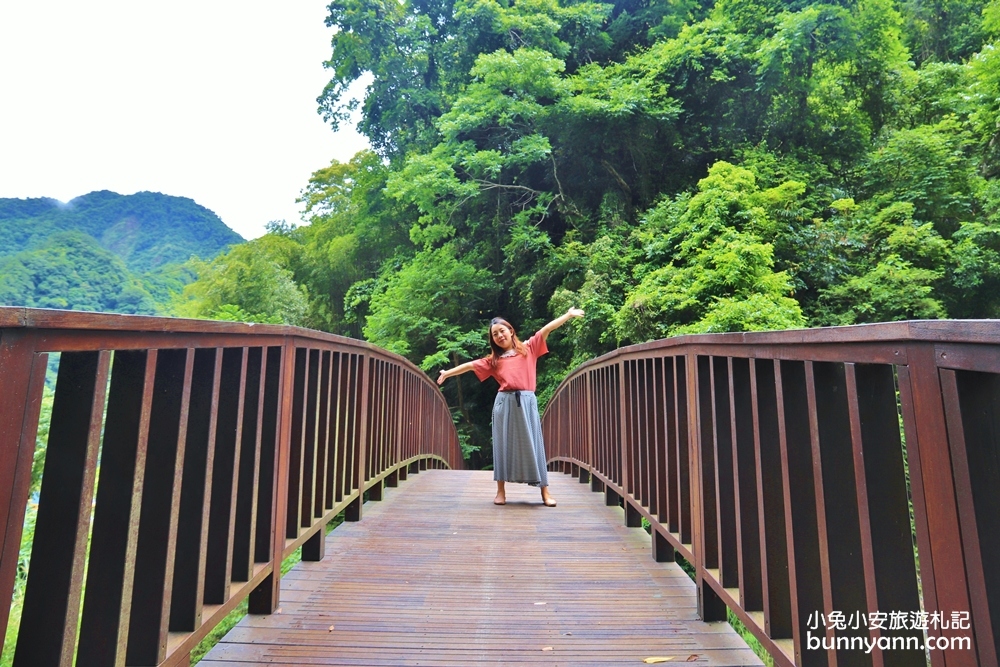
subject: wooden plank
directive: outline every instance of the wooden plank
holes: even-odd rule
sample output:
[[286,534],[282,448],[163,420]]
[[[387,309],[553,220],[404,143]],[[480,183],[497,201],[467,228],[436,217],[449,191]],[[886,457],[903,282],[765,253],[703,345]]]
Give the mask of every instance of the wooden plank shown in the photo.
[[31,557],[33,567],[29,571],[14,662],[19,665],[67,667],[72,664],[76,643],[89,529],[111,353],[103,352],[65,353],[61,355]]
[[171,596],[169,630],[191,632],[200,625],[205,564],[203,556],[207,537],[207,499],[211,494],[212,465],[214,458],[215,427],[218,399],[218,387],[222,363],[222,350],[209,348],[195,350],[186,430],[173,577]]
[[134,598],[144,602],[131,606],[126,664],[159,664],[166,654],[170,602],[171,598],[187,425],[194,364],[194,350],[158,350],[156,376],[153,392],[142,503],[139,522],[133,593]]
[[121,351],[115,353],[108,399],[100,466],[100,477],[97,485],[86,588],[77,654],[77,663],[98,666],[124,664],[135,568],[136,549],[157,352],[153,351]]
[[761,665],[729,625],[698,621],[695,585],[675,563],[654,563],[645,531],[624,527],[620,507],[604,507],[599,497],[568,476],[552,475],[551,483],[561,502],[556,510],[541,506],[535,490],[519,485],[509,486],[507,506],[492,506],[493,484],[490,472],[429,470],[385,493],[384,502],[366,504],[362,522],[343,524],[327,536],[325,561],[299,564],[283,580],[283,608],[270,616],[247,616],[204,658],[202,665],[382,665],[561,664],[586,665],[639,664],[648,656],[671,656],[676,663],[691,659],[707,665]]
[[[31,337],[20,332],[0,332],[0,390],[7,399],[0,401],[0,590],[12,591],[16,577],[26,504],[31,480],[31,470],[37,435],[48,358],[48,354],[34,354]],[[0,627],[7,628],[10,603],[0,603]],[[0,635],[0,651],[3,651],[4,637]],[[13,389],[23,382],[24,391]]]

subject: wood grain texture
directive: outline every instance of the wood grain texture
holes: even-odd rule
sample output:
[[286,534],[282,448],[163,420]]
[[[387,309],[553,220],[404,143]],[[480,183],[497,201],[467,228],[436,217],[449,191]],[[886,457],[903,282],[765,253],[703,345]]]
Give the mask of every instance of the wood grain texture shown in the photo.
[[492,506],[495,489],[490,472],[427,470],[385,493],[383,502],[369,504],[360,523],[344,523],[328,535],[324,561],[298,564],[282,581],[282,606],[274,615],[245,617],[201,663],[206,667],[229,665],[453,665],[500,664],[589,665],[640,664],[645,657],[660,656],[712,665],[758,665],[762,664],[726,623],[702,623],[696,616],[695,584],[673,563],[655,563],[650,554],[650,537],[641,529],[625,529],[621,508],[603,506],[602,497],[569,476],[552,473],[550,479],[558,508],[542,507],[537,489],[509,484],[506,507]]

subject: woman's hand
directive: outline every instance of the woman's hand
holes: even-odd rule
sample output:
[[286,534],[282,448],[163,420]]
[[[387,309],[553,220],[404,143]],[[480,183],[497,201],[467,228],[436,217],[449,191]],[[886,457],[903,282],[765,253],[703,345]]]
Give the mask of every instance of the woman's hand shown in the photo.
[[442,369],[437,380],[438,385],[442,385],[445,380],[449,377],[446,370]]
[[586,314],[581,308],[572,307],[568,309],[566,314],[570,316],[570,318],[575,318],[582,317]]

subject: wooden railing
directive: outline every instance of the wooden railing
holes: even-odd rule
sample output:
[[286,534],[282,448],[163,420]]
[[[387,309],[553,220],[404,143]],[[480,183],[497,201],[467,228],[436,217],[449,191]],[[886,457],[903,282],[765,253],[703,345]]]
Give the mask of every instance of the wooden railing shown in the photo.
[[624,503],[627,525],[651,524],[655,558],[668,561],[679,554],[694,566],[702,619],[725,620],[727,605],[781,665],[967,665],[997,665],[1000,637],[1000,321],[942,321],[894,323],[799,331],[687,336],[623,348],[580,366],[560,386],[544,413],[543,428],[551,464],[606,492],[608,504]]
[[375,500],[409,473],[429,467],[460,467],[462,459],[448,407],[430,378],[406,360],[363,342],[291,327],[0,308],[0,591],[0,629],[7,626],[10,596],[15,580],[46,373],[55,352],[59,359],[31,556],[14,659],[15,667],[134,665],[186,665],[191,649],[227,614],[248,597],[250,613],[273,613],[279,602],[281,561],[301,545],[303,560],[322,559],[326,524],[343,510],[348,520],[360,520],[364,494]]

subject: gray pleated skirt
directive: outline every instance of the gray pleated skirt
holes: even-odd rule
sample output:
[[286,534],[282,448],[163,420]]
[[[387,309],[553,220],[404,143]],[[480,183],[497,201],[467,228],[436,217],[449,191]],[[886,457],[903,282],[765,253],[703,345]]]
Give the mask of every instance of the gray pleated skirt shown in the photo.
[[548,486],[546,458],[535,392],[520,391],[516,392],[498,392],[494,405],[492,424],[494,464],[494,481],[526,483],[535,486]]

